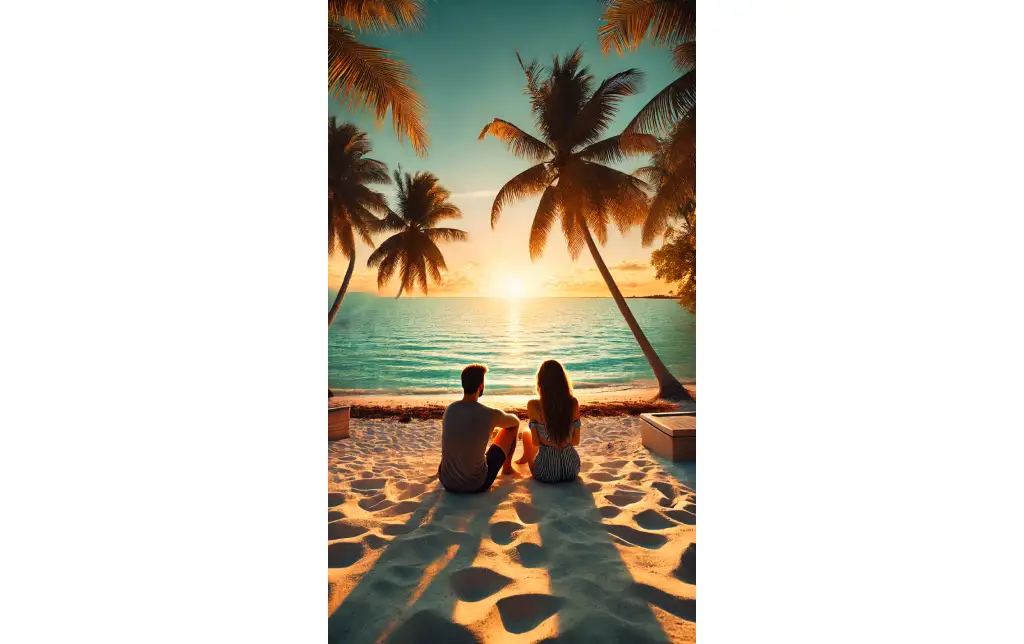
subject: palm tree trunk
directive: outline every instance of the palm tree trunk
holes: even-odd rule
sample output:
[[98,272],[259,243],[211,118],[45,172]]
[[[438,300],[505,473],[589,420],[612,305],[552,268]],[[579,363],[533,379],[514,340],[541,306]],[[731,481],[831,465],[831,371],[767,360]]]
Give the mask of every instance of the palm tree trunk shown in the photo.
[[611,293],[614,300],[652,369],[659,383],[659,390],[658,397],[667,399],[693,401],[693,397],[689,393],[669,371],[655,351],[643,332],[629,308],[599,253],[598,249],[587,227],[583,225],[583,231],[587,245],[599,270]]
[[332,324],[340,308],[348,287],[353,272],[355,261],[355,253],[353,248],[350,258],[349,264],[341,286],[333,304],[329,312],[329,329]]

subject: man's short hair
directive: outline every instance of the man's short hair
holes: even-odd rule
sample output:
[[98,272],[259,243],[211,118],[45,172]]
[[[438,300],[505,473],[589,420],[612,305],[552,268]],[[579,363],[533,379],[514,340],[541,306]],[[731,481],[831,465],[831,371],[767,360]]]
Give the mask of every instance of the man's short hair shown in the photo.
[[484,376],[487,371],[487,366],[480,364],[471,364],[463,369],[461,376],[461,380],[463,388],[465,394],[470,395],[476,393],[479,388],[484,382]]

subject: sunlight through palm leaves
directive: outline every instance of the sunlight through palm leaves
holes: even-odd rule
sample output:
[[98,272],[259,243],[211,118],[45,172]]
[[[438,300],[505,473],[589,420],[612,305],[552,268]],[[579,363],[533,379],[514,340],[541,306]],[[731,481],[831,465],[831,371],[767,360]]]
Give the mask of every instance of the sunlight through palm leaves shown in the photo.
[[377,123],[381,124],[390,108],[396,136],[401,140],[408,137],[418,155],[425,156],[429,142],[424,119],[425,105],[414,88],[415,78],[405,63],[395,58],[393,52],[363,44],[355,36],[359,32],[414,28],[422,26],[424,19],[423,0],[328,0],[328,49],[329,89],[349,109],[368,109],[373,113]]

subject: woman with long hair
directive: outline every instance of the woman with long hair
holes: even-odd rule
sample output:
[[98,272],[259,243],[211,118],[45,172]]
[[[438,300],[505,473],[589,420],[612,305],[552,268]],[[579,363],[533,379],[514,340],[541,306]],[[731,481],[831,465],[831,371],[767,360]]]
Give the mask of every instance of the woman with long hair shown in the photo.
[[544,483],[554,483],[573,480],[578,476],[580,469],[580,457],[575,447],[580,441],[580,417],[578,401],[573,395],[569,379],[560,363],[554,360],[545,360],[537,372],[537,398],[528,401],[529,433],[523,434],[524,454],[516,463],[528,463],[534,478]]

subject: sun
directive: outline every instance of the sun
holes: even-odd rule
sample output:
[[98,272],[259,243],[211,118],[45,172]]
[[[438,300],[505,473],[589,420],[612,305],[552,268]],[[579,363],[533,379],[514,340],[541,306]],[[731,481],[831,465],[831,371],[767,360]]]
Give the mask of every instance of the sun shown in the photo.
[[519,299],[523,297],[525,293],[525,288],[521,278],[512,276],[514,277],[506,277],[503,282],[503,286],[501,290],[501,296],[507,299]]

